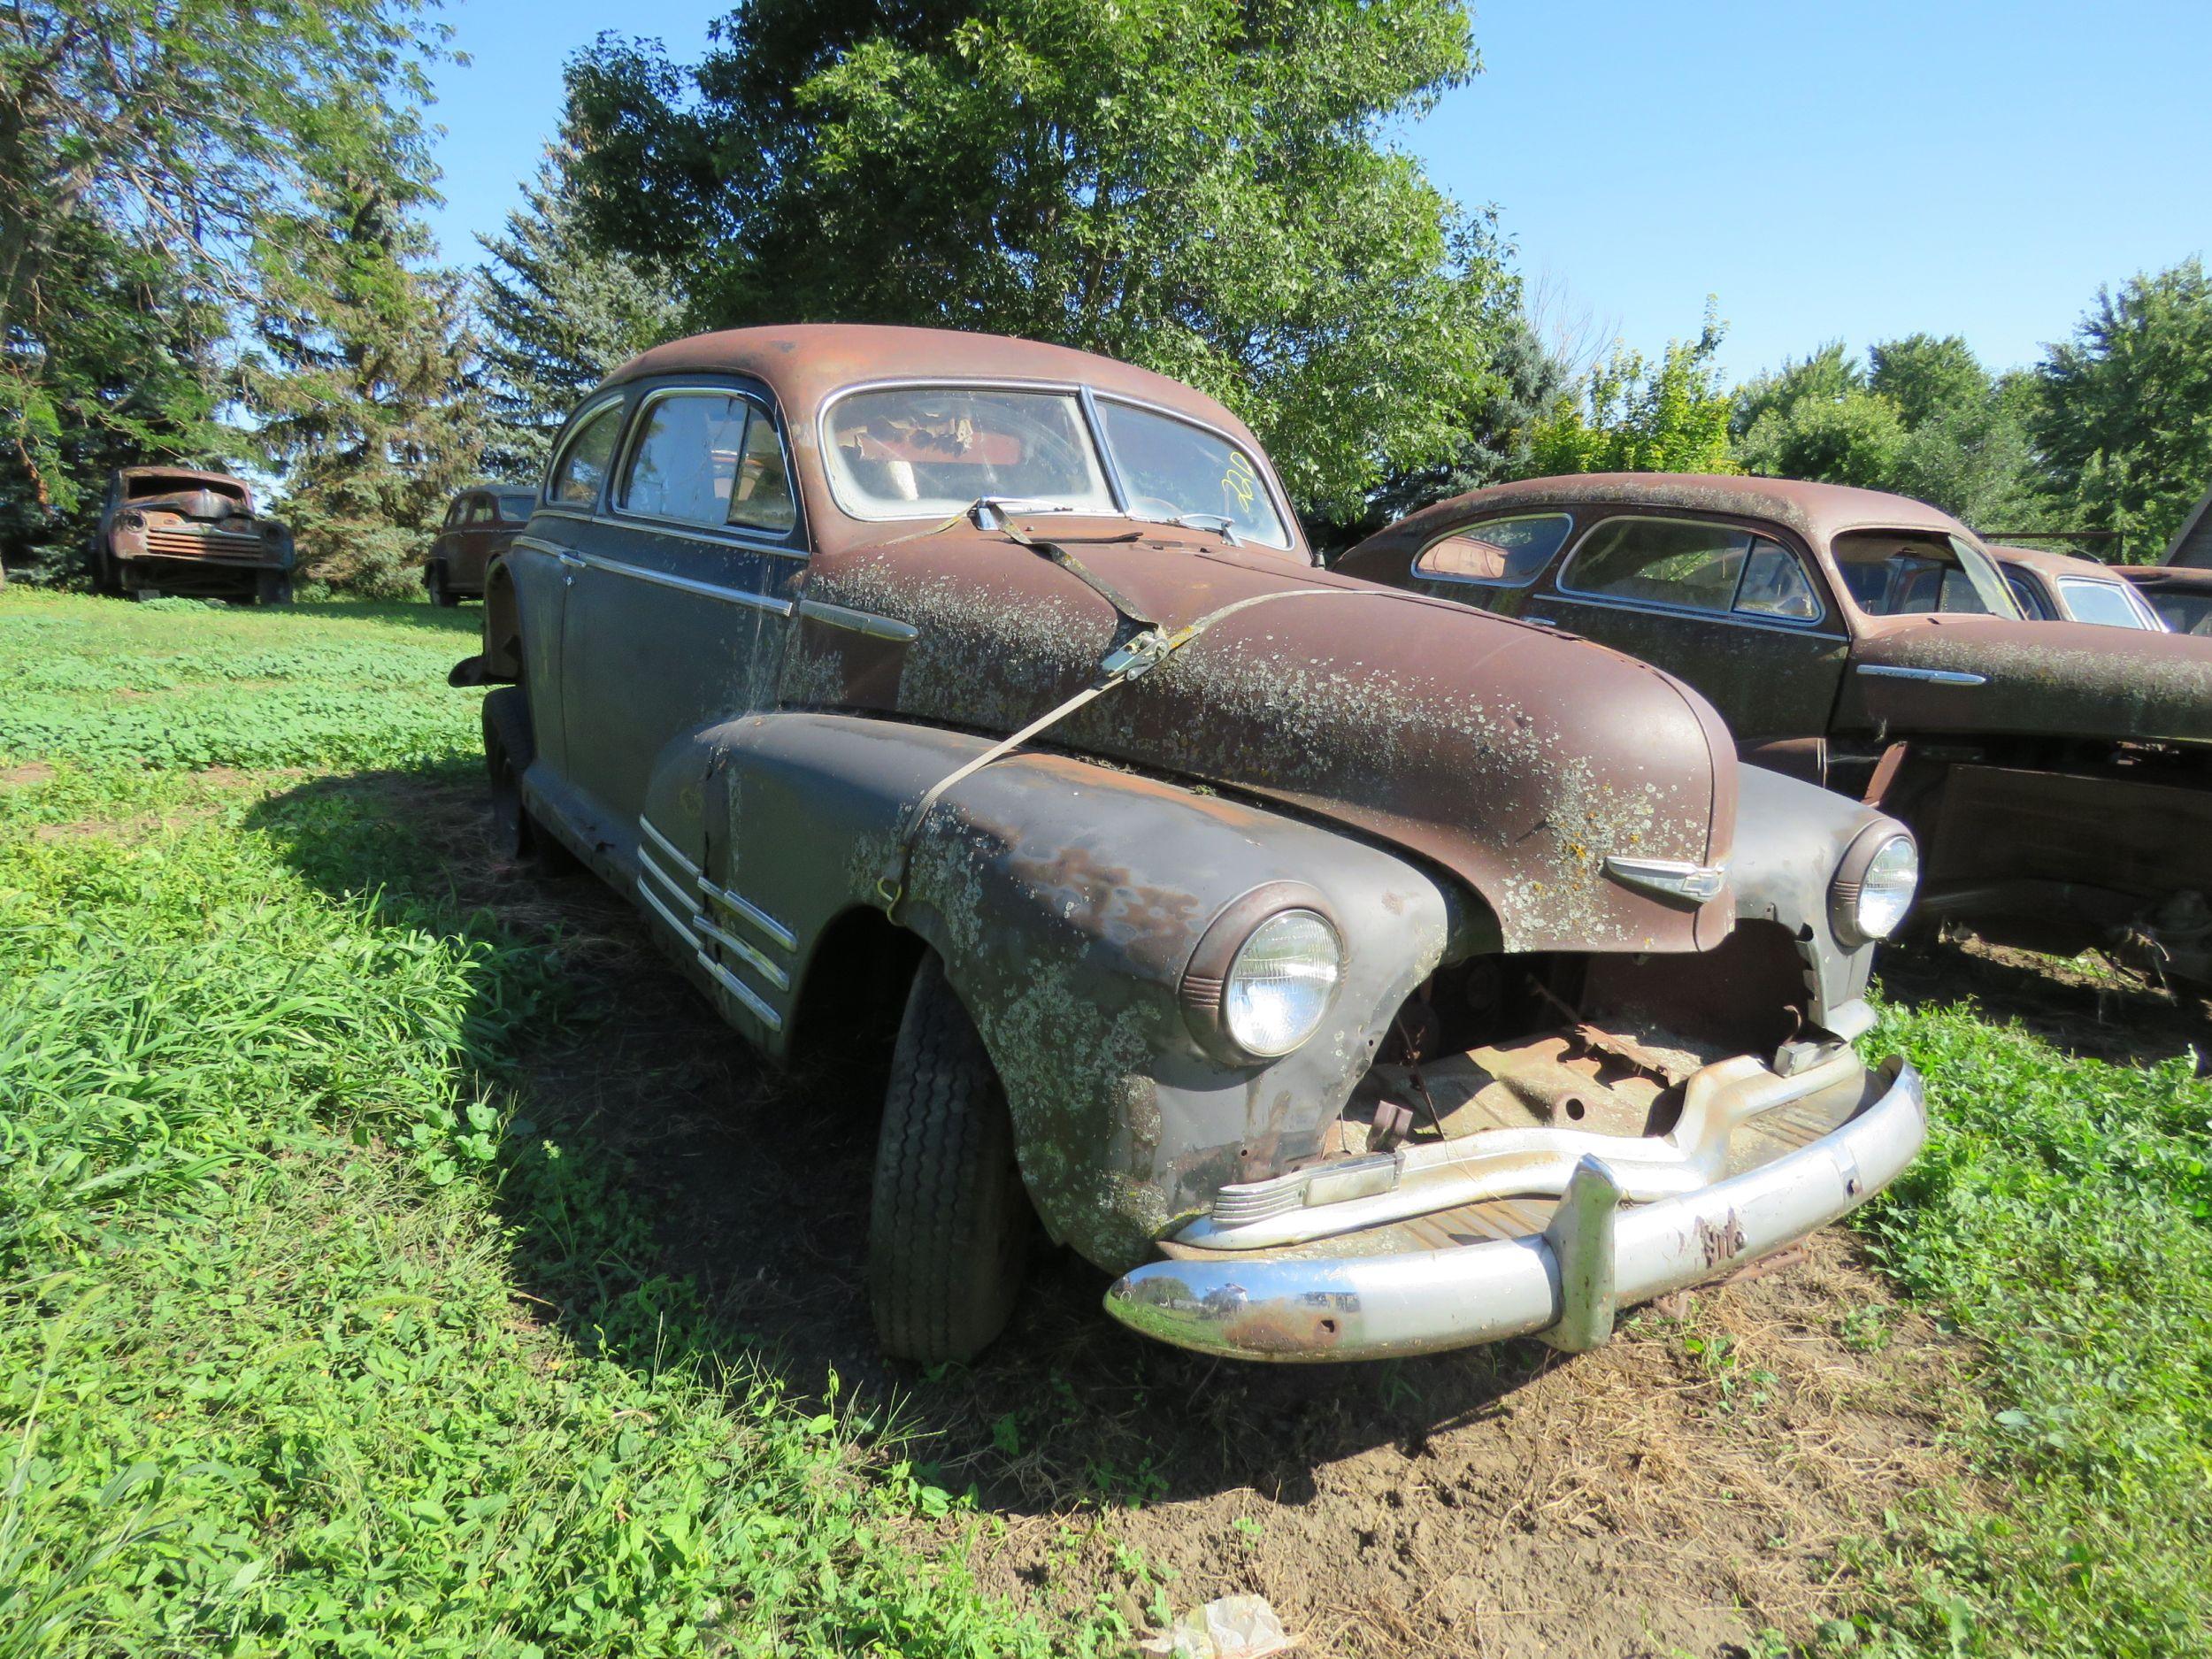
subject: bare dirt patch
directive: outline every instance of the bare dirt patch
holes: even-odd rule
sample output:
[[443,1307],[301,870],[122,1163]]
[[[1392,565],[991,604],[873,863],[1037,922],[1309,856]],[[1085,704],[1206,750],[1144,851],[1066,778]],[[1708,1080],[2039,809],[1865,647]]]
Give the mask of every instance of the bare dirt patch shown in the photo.
[[1973,1003],[1995,1010],[2068,1052],[2123,1064],[2138,1064],[2193,1050],[2200,1074],[2212,1074],[2212,1001],[2187,986],[2161,986],[2093,957],[2069,959],[1991,943],[1965,933],[1884,949],[1876,968],[1886,995],[1916,1007]]
[[[1798,1265],[1639,1314],[1609,1348],[1569,1360],[1531,1340],[1382,1366],[1273,1369],[1215,1362],[1140,1340],[1102,1312],[1102,1275],[1066,1254],[1043,1250],[1010,1332],[977,1365],[918,1371],[877,1356],[865,1310],[864,1258],[881,1051],[860,1032],[837,1059],[781,1073],[765,1071],[658,955],[632,907],[587,875],[553,881],[488,856],[474,787],[397,774],[366,781],[408,834],[440,847],[460,902],[556,951],[589,1025],[526,1054],[517,1109],[569,1156],[617,1158],[660,1223],[658,1259],[603,1263],[605,1275],[688,1280],[705,1310],[672,1322],[665,1351],[765,1363],[799,1396],[893,1425],[884,1445],[954,1491],[973,1490],[981,1518],[912,1523],[918,1545],[966,1548],[986,1587],[1046,1615],[1113,1605],[1140,1628],[1162,1583],[1177,1609],[1236,1591],[1264,1594],[1314,1655],[1717,1655],[1744,1654],[1770,1627],[1800,1639],[1863,1586],[1838,1563],[1840,1542],[1880,1532],[1883,1510],[1932,1486],[1965,1486],[1960,1464],[1937,1445],[1939,1423],[1963,1390],[1966,1348],[1894,1305],[1839,1231],[1822,1235]],[[524,1279],[528,1308],[592,1345],[601,1320],[588,1296]],[[518,1263],[559,1255],[564,1217],[524,1212]]]
[[44,762],[34,762],[5,769],[0,769],[0,787],[31,787],[50,780],[55,774],[53,766]]

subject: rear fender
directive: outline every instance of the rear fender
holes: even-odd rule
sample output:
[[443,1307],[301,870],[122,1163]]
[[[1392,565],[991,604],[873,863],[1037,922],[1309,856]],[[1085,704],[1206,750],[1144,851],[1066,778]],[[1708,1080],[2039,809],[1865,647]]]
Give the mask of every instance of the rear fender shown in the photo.
[[[877,719],[788,711],[749,716],[697,734],[704,771],[702,874],[711,919],[768,956],[787,987],[741,964],[734,972],[776,1018],[773,1031],[724,985],[728,1010],[777,1050],[801,998],[841,995],[811,975],[815,953],[831,926],[857,905],[882,910],[931,945],[978,1025],[1009,1095],[1025,1182],[1049,1232],[1103,1268],[1119,1271],[1148,1257],[1152,1240],[1201,1208],[1223,1182],[1262,1177],[1316,1152],[1406,996],[1436,967],[1455,936],[1486,925],[1455,893],[1404,858],[1314,825],[1060,755],[1018,753],[963,780],[927,818],[900,884],[899,827],[912,802],[987,746],[982,738]],[[1345,942],[1345,977],[1318,1033],[1291,1055],[1268,1063],[1225,1058],[1181,997],[1185,971],[1210,925],[1241,900],[1254,922],[1287,903],[1309,903],[1328,914]],[[682,792],[672,778],[654,797],[680,815]]]

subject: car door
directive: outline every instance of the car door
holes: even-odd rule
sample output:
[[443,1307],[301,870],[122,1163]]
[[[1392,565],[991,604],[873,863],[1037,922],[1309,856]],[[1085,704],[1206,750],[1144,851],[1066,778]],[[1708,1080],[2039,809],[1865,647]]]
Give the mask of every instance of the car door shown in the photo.
[[459,527],[465,520],[470,497],[465,494],[456,498],[450,504],[431,548],[427,562],[434,567],[442,563],[449,580],[457,561]]
[[[621,865],[632,863],[655,764],[672,740],[771,701],[784,635],[805,559],[783,434],[764,390],[735,382],[649,386],[641,392],[603,511],[579,532],[564,624],[561,674],[569,779],[597,844]],[[703,863],[695,823],[662,823],[687,860]]]
[[582,551],[603,503],[629,400],[618,392],[587,403],[573,415],[557,442],[530,533],[516,537],[505,554],[504,567],[514,585],[525,687],[530,708],[537,757],[524,782],[535,804],[580,834],[584,833],[577,794],[569,779],[564,669],[564,634],[568,600],[583,565]]
[[1548,620],[1672,672],[1701,691],[1722,713],[1743,749],[1826,734],[1847,657],[1848,636],[1839,612],[1809,559],[1777,527],[1645,511],[1612,513],[1587,525],[1569,551],[1528,593],[1521,612],[1530,620]]

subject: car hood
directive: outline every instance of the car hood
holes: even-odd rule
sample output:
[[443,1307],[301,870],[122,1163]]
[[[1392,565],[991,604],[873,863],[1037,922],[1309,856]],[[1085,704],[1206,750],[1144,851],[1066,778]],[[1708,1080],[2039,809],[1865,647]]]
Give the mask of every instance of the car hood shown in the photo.
[[2024,621],[1977,615],[1936,614],[1873,618],[1852,648],[1853,670],[1844,690],[1839,724],[1909,733],[2102,738],[2212,744],[2212,640],[2060,621]]
[[1605,874],[1607,856],[1711,864],[1726,860],[1735,814],[1733,744],[1709,704],[1670,676],[1602,648],[1448,603],[1327,573],[1279,555],[1139,533],[1056,543],[1080,572],[1036,547],[964,526],[818,554],[808,571],[778,694],[785,706],[860,709],[995,733],[1014,732],[1098,680],[1102,659],[1142,625],[1203,630],[1154,669],[1110,689],[1035,738],[1038,743],[1263,798],[1390,842],[1460,877],[1495,913],[1505,949],[1685,949],[1717,942],[1731,924],[1727,894],[1697,910],[1652,897]]

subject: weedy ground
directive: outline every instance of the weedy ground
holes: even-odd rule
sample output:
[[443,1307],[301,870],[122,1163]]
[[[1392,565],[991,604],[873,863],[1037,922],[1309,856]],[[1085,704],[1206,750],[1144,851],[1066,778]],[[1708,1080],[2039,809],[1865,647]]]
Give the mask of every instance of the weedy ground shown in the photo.
[[651,953],[625,904],[588,879],[553,883],[495,861],[480,828],[474,696],[442,685],[476,618],[411,606],[246,611],[0,595],[0,1655],[1118,1652],[1163,1609],[1240,1589],[1266,1593],[1317,1653],[2187,1655],[2211,1651],[2212,1087],[2196,1074],[2204,1009],[1946,946],[1896,956],[1877,1053],[1903,1047],[1931,1078],[1932,1148],[1895,1193],[1791,1267],[1640,1313],[1611,1348],[1568,1362],[1531,1343],[1385,1367],[1287,1373],[1219,1365],[1137,1342],[1103,1319],[1088,1269],[1048,1257],[1008,1339],[976,1366],[913,1373],[873,1358],[859,1297],[874,1080],[865,1061],[765,1075]]

